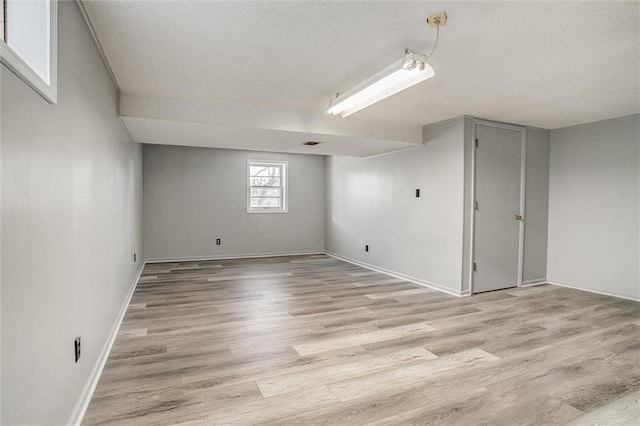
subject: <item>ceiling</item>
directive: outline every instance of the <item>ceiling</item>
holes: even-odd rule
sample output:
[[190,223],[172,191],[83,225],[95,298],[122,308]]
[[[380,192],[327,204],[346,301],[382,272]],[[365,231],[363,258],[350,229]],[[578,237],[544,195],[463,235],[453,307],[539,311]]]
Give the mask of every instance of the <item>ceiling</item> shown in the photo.
[[[402,148],[422,142],[422,126],[462,115],[552,129],[640,113],[640,2],[513,2],[499,1],[449,2],[225,1],[86,1],[82,3],[122,93],[121,118],[137,142],[366,156]],[[324,114],[330,99],[338,92],[347,90],[401,57],[404,47],[427,53],[434,45],[436,30],[425,25],[426,14],[445,10],[449,20],[441,30],[439,45],[429,61],[437,76],[344,119]],[[300,144],[310,139],[324,142],[313,149]]]

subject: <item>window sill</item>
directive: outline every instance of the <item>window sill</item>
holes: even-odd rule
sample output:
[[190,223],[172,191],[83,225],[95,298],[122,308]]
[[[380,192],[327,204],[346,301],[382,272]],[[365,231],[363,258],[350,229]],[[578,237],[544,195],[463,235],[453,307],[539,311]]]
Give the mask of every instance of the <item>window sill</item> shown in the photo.
[[250,214],[284,214],[288,213],[288,210],[247,210],[247,213]]
[[51,77],[52,85],[46,83],[10,48],[4,42],[0,41],[0,62],[21,79],[41,96],[51,104],[57,104],[57,88],[55,82],[55,68],[52,67]]

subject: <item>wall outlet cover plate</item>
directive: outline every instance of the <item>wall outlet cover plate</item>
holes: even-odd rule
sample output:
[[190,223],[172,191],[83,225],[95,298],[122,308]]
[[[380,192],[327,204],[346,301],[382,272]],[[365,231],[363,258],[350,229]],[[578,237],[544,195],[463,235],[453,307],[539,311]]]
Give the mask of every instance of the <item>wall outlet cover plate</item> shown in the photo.
[[447,16],[446,12],[442,11],[443,12],[438,12],[429,14],[427,20],[428,25],[432,27],[435,27],[442,26],[446,25],[447,20]]

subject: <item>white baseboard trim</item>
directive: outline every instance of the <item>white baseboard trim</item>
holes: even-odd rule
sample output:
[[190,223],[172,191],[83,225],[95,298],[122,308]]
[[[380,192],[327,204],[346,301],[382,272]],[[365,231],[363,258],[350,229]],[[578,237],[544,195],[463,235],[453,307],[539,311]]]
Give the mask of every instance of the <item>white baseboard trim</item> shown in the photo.
[[330,252],[326,251],[325,254],[340,260],[378,272],[416,284],[451,295],[458,297],[463,297],[470,296],[470,292],[468,290],[457,292],[439,284],[434,283],[423,280],[407,275],[373,265],[362,262]]
[[136,288],[145,265],[143,261],[121,308],[117,318],[105,343],[87,382],[70,417],[68,425],[80,425],[82,421],[104,368],[109,355],[118,333],[125,314]]
[[523,281],[522,286],[523,287],[527,287],[534,286],[543,285],[548,283],[546,279],[547,278],[539,278],[541,279],[536,279]]
[[176,262],[201,261],[216,260],[248,259],[253,258],[262,258],[275,257],[292,256],[315,255],[325,254],[325,251],[299,251],[295,252],[283,252],[267,253],[245,254],[238,254],[218,256],[187,257],[156,258],[145,259],[145,264]]
[[548,280],[547,283],[552,285],[584,291],[601,295],[614,297],[633,301],[640,302],[640,296],[636,295],[623,294],[600,289],[591,289],[572,284],[561,283]]

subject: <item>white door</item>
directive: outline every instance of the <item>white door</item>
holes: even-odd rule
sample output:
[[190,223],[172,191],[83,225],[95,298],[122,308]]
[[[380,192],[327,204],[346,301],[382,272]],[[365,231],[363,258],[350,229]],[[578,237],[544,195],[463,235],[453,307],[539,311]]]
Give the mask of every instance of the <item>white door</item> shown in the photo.
[[518,285],[520,236],[520,216],[521,179],[522,131],[514,129],[487,126],[477,124],[476,129],[476,158],[475,198],[476,202],[475,227],[473,289],[474,293],[514,287]]

